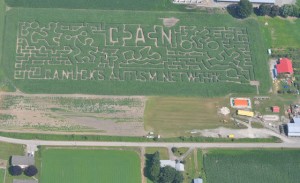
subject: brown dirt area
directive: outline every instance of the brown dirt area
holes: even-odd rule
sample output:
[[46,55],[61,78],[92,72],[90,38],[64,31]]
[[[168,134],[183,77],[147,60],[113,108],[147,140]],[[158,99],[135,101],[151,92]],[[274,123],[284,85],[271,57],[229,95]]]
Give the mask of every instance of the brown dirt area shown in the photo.
[[64,132],[81,133],[94,134],[94,133],[106,135],[133,136],[140,136],[145,135],[143,119],[146,98],[138,96],[134,97],[120,96],[105,96],[83,95],[68,95],[36,94],[32,95],[19,93],[10,93],[0,92],[0,126],[1,130],[9,131],[44,132]]

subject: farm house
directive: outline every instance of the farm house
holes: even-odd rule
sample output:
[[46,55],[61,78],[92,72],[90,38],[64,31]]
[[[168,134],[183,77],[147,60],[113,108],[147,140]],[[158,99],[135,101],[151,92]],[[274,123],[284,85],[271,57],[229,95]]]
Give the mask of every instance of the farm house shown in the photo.
[[20,166],[21,168],[25,168],[31,165],[34,165],[35,164],[35,160],[34,157],[24,156],[15,156],[15,155],[11,157],[11,165],[14,166]]
[[38,183],[38,181],[36,180],[25,180],[17,179],[13,179],[13,183]]
[[179,161],[177,162],[173,160],[160,160],[160,165],[161,167],[170,166],[173,168],[174,168],[178,171],[184,171],[184,164],[180,163]]

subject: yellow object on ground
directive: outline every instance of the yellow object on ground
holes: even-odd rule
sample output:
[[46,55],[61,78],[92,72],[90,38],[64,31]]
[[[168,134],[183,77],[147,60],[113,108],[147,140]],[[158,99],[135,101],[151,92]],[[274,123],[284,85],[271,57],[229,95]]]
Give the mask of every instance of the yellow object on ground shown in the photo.
[[251,111],[239,110],[237,112],[238,115],[248,116],[249,117],[253,117],[254,116],[254,112]]

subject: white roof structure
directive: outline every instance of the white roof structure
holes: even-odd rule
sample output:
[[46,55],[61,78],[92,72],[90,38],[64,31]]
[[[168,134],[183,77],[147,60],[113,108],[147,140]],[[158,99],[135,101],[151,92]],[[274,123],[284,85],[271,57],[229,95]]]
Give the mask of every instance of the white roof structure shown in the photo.
[[173,3],[178,4],[197,4],[202,2],[202,0],[173,0]]
[[[275,4],[275,0],[248,0],[252,3],[263,4]],[[217,2],[238,2],[241,0],[217,0]]]
[[298,116],[294,117],[293,118],[293,122],[295,123],[299,123],[300,125],[300,117]]
[[169,166],[176,169],[178,171],[184,171],[184,164],[183,164],[179,162],[176,163],[176,161],[170,160],[160,160],[160,166],[163,167]]
[[13,179],[13,183],[38,183],[38,181],[36,180],[25,180]]
[[200,178],[195,178],[197,179],[193,179],[193,183],[203,183],[203,180]]
[[300,123],[288,123],[288,136],[300,137]]

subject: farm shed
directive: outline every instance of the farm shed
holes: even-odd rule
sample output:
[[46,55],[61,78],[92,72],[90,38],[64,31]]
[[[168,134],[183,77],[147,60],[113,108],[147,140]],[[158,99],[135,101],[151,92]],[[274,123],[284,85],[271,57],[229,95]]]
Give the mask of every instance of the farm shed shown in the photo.
[[283,59],[280,59],[278,64],[276,65],[277,73],[280,74],[293,74],[293,70],[292,61],[290,59],[286,58],[281,58]]
[[[275,0],[248,0],[252,3],[263,4],[275,4]],[[217,0],[217,2],[238,2],[241,0]]]
[[280,107],[278,106],[274,106],[273,105],[272,110],[274,113],[279,113],[280,111]]
[[13,179],[13,183],[38,183],[38,181],[36,180],[25,180],[17,179]]
[[178,161],[178,162],[171,160],[160,160],[160,166],[162,167],[169,166],[174,168],[178,171],[184,171],[184,164],[183,164]]
[[200,178],[195,178],[197,179],[193,179],[193,183],[203,183],[203,180]]
[[11,158],[11,165],[14,166],[20,166],[21,168],[25,168],[31,165],[34,165],[35,163],[34,157],[26,156],[19,156],[13,155]]
[[300,124],[300,116],[297,116],[293,117],[293,122],[299,124]]
[[288,123],[288,136],[296,137],[300,137],[300,123]]
[[237,114],[240,115],[249,117],[253,117],[254,116],[254,112],[251,111],[239,110],[238,109]]

